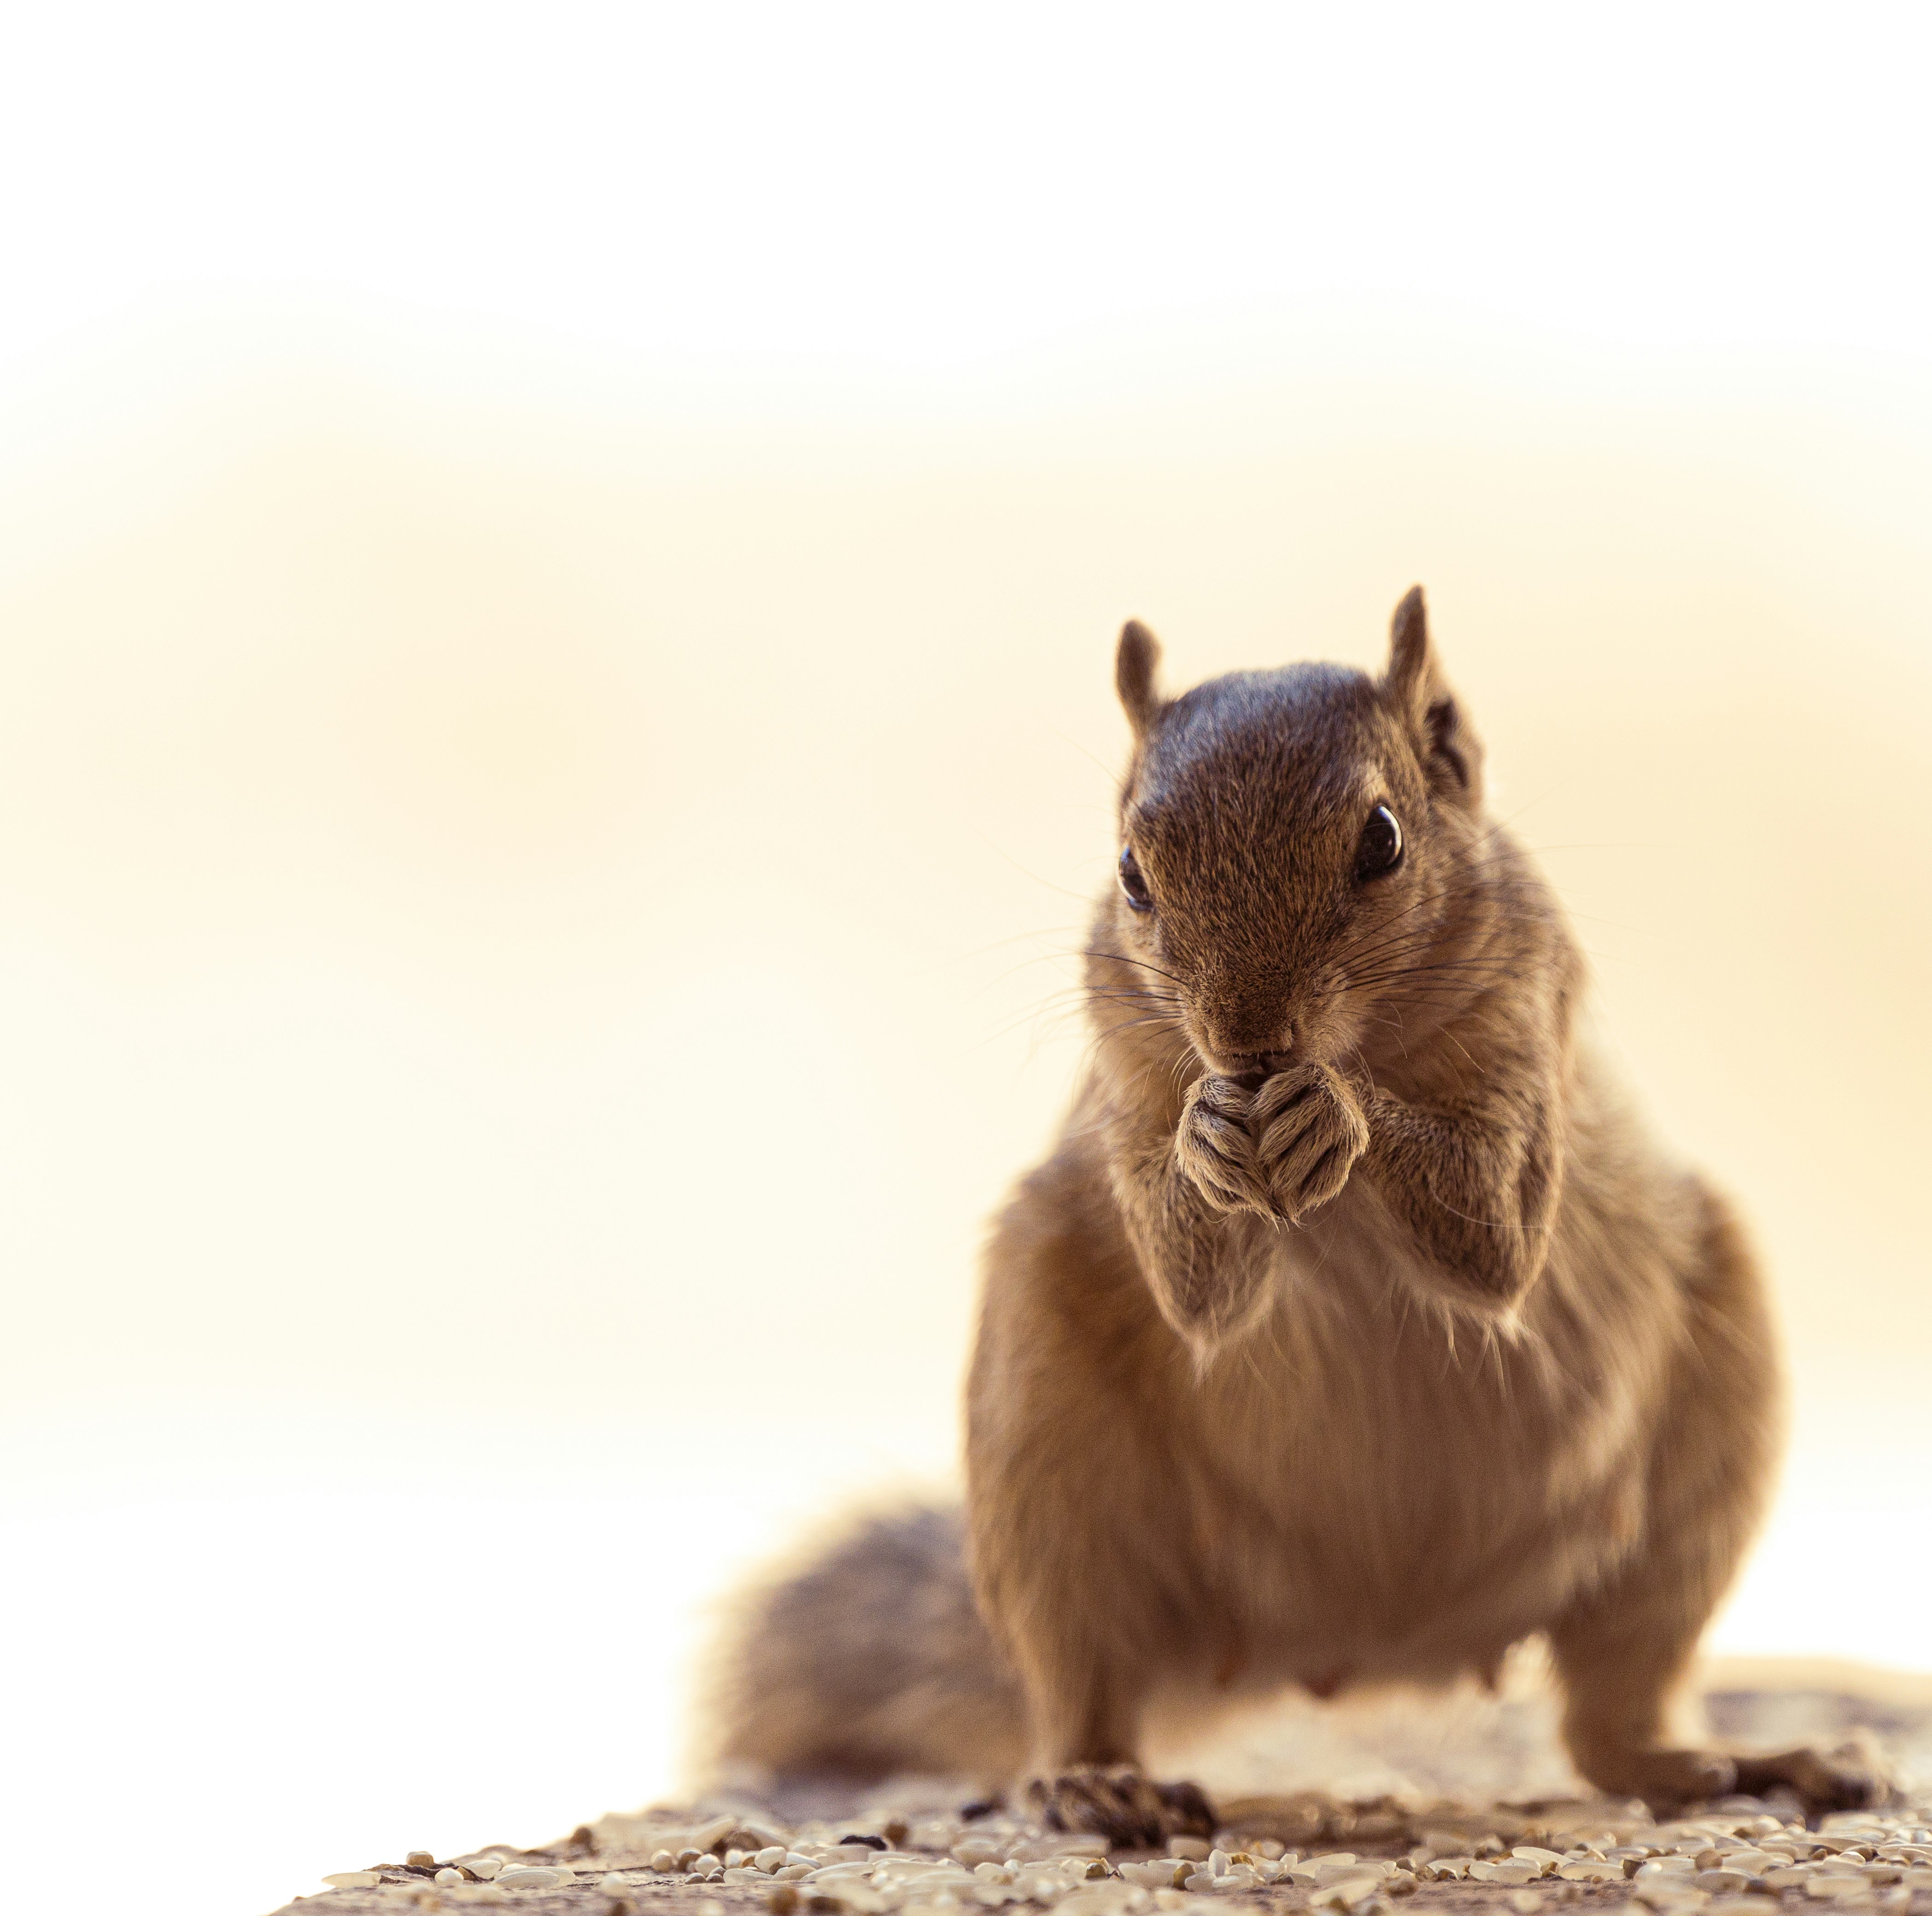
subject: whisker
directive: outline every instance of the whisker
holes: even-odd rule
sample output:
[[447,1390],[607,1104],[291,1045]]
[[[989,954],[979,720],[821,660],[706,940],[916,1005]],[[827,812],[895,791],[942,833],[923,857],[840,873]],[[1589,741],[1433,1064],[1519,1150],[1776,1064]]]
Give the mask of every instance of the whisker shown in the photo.
[[1084,948],[1076,955],[1131,964],[1168,979],[1175,984],[1184,985],[1185,982],[1175,975],[1147,961],[1133,958],[1126,954],[1091,948]]

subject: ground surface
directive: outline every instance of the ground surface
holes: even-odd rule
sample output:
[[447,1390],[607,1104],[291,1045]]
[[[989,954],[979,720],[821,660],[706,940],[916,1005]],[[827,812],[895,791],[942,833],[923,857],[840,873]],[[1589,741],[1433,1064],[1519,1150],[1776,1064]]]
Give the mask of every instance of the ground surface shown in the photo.
[[1717,1735],[1737,1747],[1841,1747],[1886,1769],[1898,1796],[1885,1810],[1805,1820],[1793,1802],[1733,1798],[1660,1825],[1640,1806],[1592,1797],[1580,1788],[1555,1744],[1547,1699],[1533,1682],[1499,1699],[1428,1705],[1396,1699],[1357,1712],[1280,1708],[1214,1748],[1175,1754],[1213,1792],[1220,1828],[1214,1843],[1177,1840],[1162,1850],[1107,1853],[1100,1839],[1058,1836],[998,1810],[966,1817],[960,1787],[911,1779],[869,1792],[730,1791],[679,1807],[604,1817],[549,1849],[518,1852],[501,1845],[450,1859],[422,1856],[344,1873],[321,1895],[298,1899],[277,1916],[371,1916],[491,1906],[557,1916],[967,1916],[1012,1905],[1012,1916],[1205,1916],[1215,1905],[1361,1916],[1494,1909],[1498,1916],[1634,1906],[1631,1916],[1768,1916],[1778,1903],[1827,1915],[1832,1906],[1932,1916],[1932,1695],[1899,1684],[1738,1672],[1706,1694]]

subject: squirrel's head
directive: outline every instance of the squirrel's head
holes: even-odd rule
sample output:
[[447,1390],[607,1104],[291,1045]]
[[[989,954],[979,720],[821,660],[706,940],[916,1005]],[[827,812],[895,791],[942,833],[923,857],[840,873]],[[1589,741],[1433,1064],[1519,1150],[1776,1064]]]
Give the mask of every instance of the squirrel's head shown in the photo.
[[1308,663],[1217,678],[1169,700],[1156,687],[1159,646],[1144,626],[1129,623],[1119,640],[1116,684],[1135,735],[1135,753],[1120,795],[1118,885],[1102,912],[1096,946],[1111,948],[1132,975],[1112,966],[1094,981],[1101,1022],[1124,1029],[1176,1025],[1206,1067],[1226,1076],[1252,1076],[1299,1056],[1330,1058],[1364,1043],[1372,1026],[1412,998],[1482,838],[1480,748],[1439,673],[1419,586],[1396,609],[1388,668],[1378,678],[1342,667]]

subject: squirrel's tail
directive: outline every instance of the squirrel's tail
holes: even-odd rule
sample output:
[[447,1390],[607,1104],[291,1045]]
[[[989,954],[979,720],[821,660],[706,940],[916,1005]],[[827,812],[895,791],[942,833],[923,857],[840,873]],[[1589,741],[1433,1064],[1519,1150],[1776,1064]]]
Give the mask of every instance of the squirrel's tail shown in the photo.
[[710,1745],[718,1764],[773,1777],[830,1777],[871,1780],[906,1771],[1003,1785],[1019,1767],[1024,1750],[1020,1687],[978,1613],[965,1564],[962,1515],[958,1509],[916,1508],[860,1522],[794,1573],[760,1586],[742,1599],[715,1672]]

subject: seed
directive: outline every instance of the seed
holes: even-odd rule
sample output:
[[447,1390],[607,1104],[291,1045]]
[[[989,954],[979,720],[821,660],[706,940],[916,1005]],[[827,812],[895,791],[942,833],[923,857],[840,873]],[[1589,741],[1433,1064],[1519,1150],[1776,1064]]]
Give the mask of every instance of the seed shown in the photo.
[[1496,1862],[1475,1861],[1470,1867],[1468,1876],[1478,1880],[1520,1886],[1541,1875],[1540,1865],[1510,1859]]
[[1556,1852],[1540,1847],[1525,1846],[1514,1848],[1510,1853],[1515,1859],[1537,1863],[1546,1873],[1561,1864],[1565,1859]]

